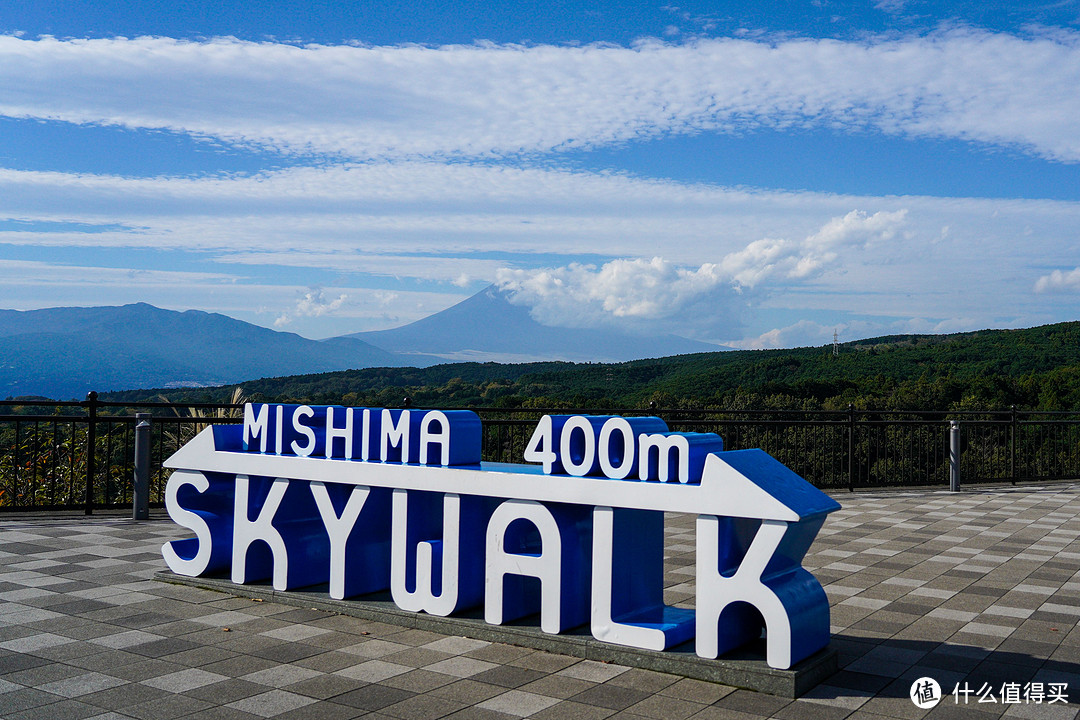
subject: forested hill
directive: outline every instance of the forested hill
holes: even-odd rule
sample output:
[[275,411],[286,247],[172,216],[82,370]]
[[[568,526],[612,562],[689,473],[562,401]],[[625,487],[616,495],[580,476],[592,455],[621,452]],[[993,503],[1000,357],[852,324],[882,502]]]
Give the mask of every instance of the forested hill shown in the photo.
[[[888,336],[841,344],[835,357],[832,346],[778,350],[714,352],[611,364],[538,363],[528,364],[462,363],[422,368],[380,368],[258,380],[242,383],[246,393],[253,399],[397,407],[408,396],[416,406],[579,407],[644,408],[652,401],[662,408],[688,407],[842,409],[850,403],[868,409],[994,409],[1015,405],[1022,409],[1080,410],[1080,321],[1019,330],[991,330],[949,335]],[[170,400],[223,399],[227,391],[169,391]],[[139,392],[110,394],[109,399],[136,400]]]

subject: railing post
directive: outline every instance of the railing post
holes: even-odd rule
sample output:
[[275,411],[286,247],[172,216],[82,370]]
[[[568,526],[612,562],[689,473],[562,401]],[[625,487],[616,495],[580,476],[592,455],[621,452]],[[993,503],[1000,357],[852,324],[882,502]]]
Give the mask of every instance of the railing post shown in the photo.
[[86,401],[88,426],[86,456],[86,471],[84,505],[84,512],[87,516],[93,513],[93,486],[96,469],[95,455],[96,447],[98,395],[95,391],[91,391],[87,394]]
[[958,421],[952,420],[949,427],[949,452],[950,474],[950,490],[956,492],[960,490],[960,426]]
[[150,413],[136,413],[133,496],[132,519],[137,520],[149,520],[150,448],[151,432]]
[[848,446],[847,450],[848,468],[848,477],[849,492],[853,492],[855,487],[856,473],[856,468],[854,459],[855,451],[855,444],[854,440],[855,434],[855,416],[854,405],[849,403],[848,408]]
[[1018,447],[1017,436],[1018,423],[1016,406],[1012,404],[1011,409],[1010,440],[1010,473],[1012,485],[1016,485],[1018,480],[1017,469],[1018,469],[1017,456]]

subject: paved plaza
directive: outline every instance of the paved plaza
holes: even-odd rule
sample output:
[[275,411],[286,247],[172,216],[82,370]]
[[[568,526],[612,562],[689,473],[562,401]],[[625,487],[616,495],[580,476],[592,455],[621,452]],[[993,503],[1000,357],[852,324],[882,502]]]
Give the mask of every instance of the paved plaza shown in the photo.
[[[331,719],[520,718],[588,720],[595,718],[721,719],[780,718],[1074,718],[1080,706],[1080,484],[984,490],[833,494],[845,507],[830,516],[804,563],[824,585],[832,607],[832,646],[840,652],[840,671],[803,698],[792,700],[654,672],[415,629],[162,582],[153,577],[164,568],[160,544],[190,534],[163,517],[140,523],[118,517],[0,515],[0,717],[7,719],[126,718],[274,718]],[[667,529],[667,601],[674,604],[693,602],[693,518],[670,517]],[[908,697],[914,680],[925,677],[936,679],[945,695],[936,708],[921,709]]]

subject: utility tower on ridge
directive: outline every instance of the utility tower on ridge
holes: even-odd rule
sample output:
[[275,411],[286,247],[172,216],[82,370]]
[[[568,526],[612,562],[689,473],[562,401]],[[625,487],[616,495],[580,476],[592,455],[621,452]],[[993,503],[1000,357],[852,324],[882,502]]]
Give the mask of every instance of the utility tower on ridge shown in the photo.
[[838,334],[835,328],[834,330],[833,343],[833,357],[837,357],[839,353],[838,350]]

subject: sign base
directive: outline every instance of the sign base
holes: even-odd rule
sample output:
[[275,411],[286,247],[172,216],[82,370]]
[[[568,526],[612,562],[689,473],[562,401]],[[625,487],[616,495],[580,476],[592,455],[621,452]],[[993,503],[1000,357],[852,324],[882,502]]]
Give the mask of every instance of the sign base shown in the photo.
[[449,635],[514,645],[586,659],[645,669],[752,690],[786,698],[799,698],[838,670],[838,652],[829,646],[785,670],[771,668],[766,664],[764,642],[755,643],[716,659],[705,659],[696,655],[693,640],[663,652],[616,645],[595,640],[589,632],[588,625],[556,635],[542,632],[536,615],[507,624],[494,625],[484,622],[482,608],[449,618],[401,610],[393,602],[388,591],[345,600],[330,599],[325,584],[287,591],[275,591],[270,584],[234,584],[228,576],[190,577],[160,570],[154,577],[160,581],[218,591],[239,597],[257,598],[292,606],[318,609],[359,618]]

